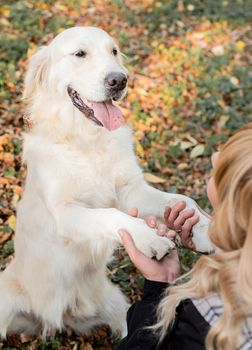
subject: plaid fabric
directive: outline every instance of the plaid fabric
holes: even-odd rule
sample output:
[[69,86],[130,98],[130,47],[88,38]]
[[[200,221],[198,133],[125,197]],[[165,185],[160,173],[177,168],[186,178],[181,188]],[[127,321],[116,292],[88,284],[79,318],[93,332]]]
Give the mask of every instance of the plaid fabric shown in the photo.
[[[202,316],[209,324],[211,327],[218,320],[221,315],[223,311],[223,307],[221,299],[218,294],[212,294],[206,298],[198,299],[191,299],[194,305]],[[252,350],[252,315],[249,315],[242,326],[241,337],[237,350]]]

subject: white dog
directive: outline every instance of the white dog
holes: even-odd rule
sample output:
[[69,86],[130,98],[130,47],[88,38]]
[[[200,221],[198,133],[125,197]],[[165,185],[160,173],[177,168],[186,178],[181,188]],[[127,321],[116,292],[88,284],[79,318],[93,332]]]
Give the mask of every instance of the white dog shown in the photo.
[[[167,238],[156,235],[155,230],[148,227],[142,219],[126,215],[132,207],[137,207],[141,218],[150,213],[162,218],[164,207],[184,199],[191,208],[197,205],[189,198],[162,192],[147,185],[144,180],[133,151],[133,139],[130,129],[122,124],[124,120],[119,109],[113,105],[112,100],[118,100],[125,95],[127,88],[127,72],[122,63],[120,51],[110,36],[100,29],[89,27],[75,27],[67,30],[57,36],[49,46],[40,49],[31,60],[25,82],[25,95],[29,103],[29,116],[32,122],[32,130],[24,137],[24,160],[27,164],[28,172],[24,195],[18,207],[14,260],[0,276],[0,336],[5,337],[7,332],[18,332],[50,334],[57,329],[71,328],[82,335],[98,324],[108,324],[114,332],[119,329],[125,334],[124,324],[127,304],[123,295],[106,277],[106,264],[116,244],[120,242],[119,229],[124,228],[130,232],[138,248],[149,257],[162,258],[175,244]],[[201,220],[193,229],[193,241],[199,251],[208,251],[212,249],[207,235],[208,219],[198,211]]]

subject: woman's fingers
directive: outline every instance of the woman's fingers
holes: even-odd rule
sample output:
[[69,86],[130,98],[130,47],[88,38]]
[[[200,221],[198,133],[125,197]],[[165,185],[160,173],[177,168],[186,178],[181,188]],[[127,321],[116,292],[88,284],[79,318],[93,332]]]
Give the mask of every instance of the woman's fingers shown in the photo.
[[158,224],[157,229],[157,234],[160,236],[166,236],[167,231],[167,227],[166,225],[161,223],[162,224]]
[[191,249],[195,249],[195,247],[192,241],[192,239],[190,235],[192,228],[199,220],[199,216],[193,216],[185,221],[184,225],[182,227],[181,234],[181,238],[183,246]]
[[[195,209],[184,210],[186,205],[185,202],[179,202],[171,208],[167,206],[164,211],[164,216],[166,224],[162,224],[158,222],[156,217],[152,215],[147,216],[145,220],[148,226],[152,228],[156,228],[158,236],[165,236],[168,238],[173,240],[176,239],[177,234],[174,230],[181,230],[180,231],[181,240],[183,246],[191,249],[195,249],[192,239],[190,235],[192,228],[199,220],[199,216],[195,216]],[[144,256],[136,247],[133,240],[128,232],[124,230],[120,230],[119,232],[122,238],[123,244],[126,250],[134,264],[142,263],[142,256]],[[138,216],[138,208],[132,208],[129,213],[133,218]],[[173,229],[169,230],[167,226]]]
[[197,216],[190,217],[192,218],[187,219],[182,227],[181,234],[182,232],[182,235],[186,236],[190,234],[192,228],[199,220],[199,216],[195,215]]
[[121,228],[118,232],[121,237],[123,245],[130,258],[132,262],[141,272],[147,279],[153,279],[157,278],[161,280],[162,281],[163,279],[162,274],[163,276],[162,267],[162,263],[150,258],[146,257],[143,253],[138,250],[130,234],[126,231],[122,229]]
[[165,236],[170,239],[175,240],[177,236],[177,234],[174,230],[170,230],[170,228],[166,233],[166,235]]
[[157,218],[155,216],[151,215],[150,215],[146,217],[145,220],[148,226],[150,226],[152,228],[156,228],[157,224]]
[[123,245],[133,263],[137,266],[138,259],[143,255],[136,247],[134,242],[131,236],[126,230],[120,229],[118,232],[122,240]]
[[178,254],[177,249],[173,249],[169,254],[167,257],[167,259],[172,260],[179,262],[179,258]]
[[[190,235],[192,228],[199,220],[199,216],[195,216],[195,209],[184,210],[186,206],[185,202],[178,202],[171,208],[166,206],[164,213],[164,218],[166,223],[168,227],[174,230],[180,231],[181,241],[183,246],[191,249],[195,249],[194,244]],[[176,239],[176,233],[171,232],[168,234],[169,231],[164,234],[163,230],[161,235],[165,235],[171,239]]]
[[169,206],[165,207],[164,213],[164,217],[166,223],[167,221],[171,211],[171,207],[167,207]]
[[169,228],[173,228],[174,222],[176,220],[180,213],[186,206],[185,202],[177,202],[171,209],[169,215],[166,215],[166,223]]
[[181,230],[182,227],[187,219],[191,218],[195,213],[195,210],[193,209],[188,209],[190,210],[185,210],[179,213],[178,217],[176,219],[173,224],[173,228],[176,230]]
[[129,215],[133,217],[137,217],[138,215],[138,208],[132,208],[131,210],[130,208]]

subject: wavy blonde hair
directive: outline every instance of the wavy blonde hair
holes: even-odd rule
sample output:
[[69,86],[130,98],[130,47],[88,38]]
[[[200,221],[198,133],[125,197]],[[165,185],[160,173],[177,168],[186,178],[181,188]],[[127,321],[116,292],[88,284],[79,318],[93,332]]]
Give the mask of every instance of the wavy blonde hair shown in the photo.
[[153,328],[158,331],[161,341],[165,336],[168,326],[173,322],[176,308],[180,301],[189,298],[203,298],[212,293],[219,293],[222,299],[224,309],[220,318],[210,329],[206,338],[206,349],[233,350],[238,346],[242,323],[247,315],[252,312],[252,124],[250,124],[239,131],[227,141],[220,153],[213,176],[218,198],[218,205],[215,211],[209,232],[210,238],[219,251],[209,256],[202,256],[188,275],[190,278],[188,282],[168,288],[167,294],[160,303],[158,310],[158,322]]

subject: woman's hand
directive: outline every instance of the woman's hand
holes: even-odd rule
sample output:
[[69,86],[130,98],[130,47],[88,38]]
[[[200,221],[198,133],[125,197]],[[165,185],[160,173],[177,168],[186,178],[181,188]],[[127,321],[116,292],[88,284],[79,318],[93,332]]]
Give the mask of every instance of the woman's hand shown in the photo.
[[170,228],[176,230],[179,234],[181,238],[181,242],[183,246],[190,249],[195,250],[195,246],[192,240],[191,233],[192,228],[199,220],[199,216],[195,214],[195,210],[193,209],[184,210],[186,206],[185,202],[178,202],[172,207],[166,207],[164,213],[164,217],[166,225]]
[[180,265],[178,255],[176,249],[172,250],[169,254],[159,261],[147,257],[143,254],[137,249],[133,240],[131,236],[127,231],[123,230],[119,230],[123,245],[129,256],[134,265],[138,268],[145,278],[149,280],[161,282],[171,282],[180,276]]
[[[176,250],[172,250],[169,254],[159,261],[147,257],[143,254],[137,249],[133,240],[130,234],[126,230],[121,229],[119,231],[124,247],[133,263],[140,271],[146,279],[154,281],[163,282],[171,282],[180,276],[180,265],[178,255]],[[167,229],[166,225],[162,224],[157,225],[157,219],[153,216],[148,216],[146,219],[146,223],[153,228],[157,228],[157,234],[170,238],[174,238],[176,234],[175,232]],[[133,208],[130,212],[131,216],[137,217],[138,213],[137,209]]]

